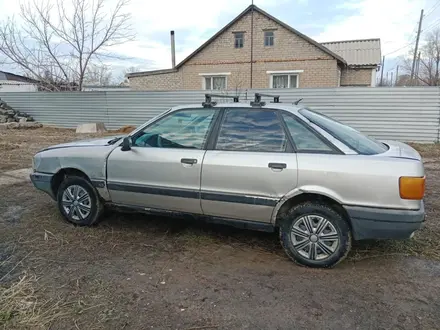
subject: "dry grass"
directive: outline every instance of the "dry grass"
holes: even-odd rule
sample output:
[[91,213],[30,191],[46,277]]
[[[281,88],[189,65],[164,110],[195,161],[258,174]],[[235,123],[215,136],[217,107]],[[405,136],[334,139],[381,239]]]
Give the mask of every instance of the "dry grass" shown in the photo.
[[12,276],[12,280],[9,278],[11,273],[19,267],[23,267],[22,262],[29,254],[14,265],[11,265],[12,262],[10,257],[0,263],[0,269],[10,268],[8,272],[0,278],[0,325],[5,329],[10,329],[14,328],[21,329],[48,329],[53,322],[67,315],[65,308],[67,306],[59,299],[43,299],[38,291],[38,278],[25,272],[18,276]]
[[48,329],[53,322],[60,319],[68,314],[65,308],[66,305],[62,301],[40,300],[37,293],[38,279],[35,275],[31,276],[24,273],[20,278],[11,285],[5,286],[0,286],[0,326],[3,325],[4,329],[18,328],[29,329]]
[[421,154],[423,158],[440,158],[440,143],[425,144],[417,143],[408,143],[417,150]]

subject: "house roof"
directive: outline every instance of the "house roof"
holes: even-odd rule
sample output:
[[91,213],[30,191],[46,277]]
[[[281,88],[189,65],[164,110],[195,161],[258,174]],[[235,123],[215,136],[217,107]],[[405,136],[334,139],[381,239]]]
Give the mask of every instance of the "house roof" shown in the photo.
[[4,71],[0,71],[0,80],[17,81],[33,83],[36,83],[37,81],[33,79],[23,76],[19,75]]
[[206,47],[219,36],[247,14],[253,10],[267,17],[308,42],[312,44],[345,65],[348,63],[342,57],[326,47],[316,41],[294,29],[285,23],[279,20],[261,9],[254,5],[249,5],[246,9],[230,22],[203,44],[187,57],[172,69],[138,72],[134,73],[130,73],[126,75],[128,78],[138,76],[150,75],[157,74],[174,72]]
[[330,50],[344,58],[347,62],[348,65],[355,66],[375,66],[381,64],[381,50],[380,39],[375,39],[349,40],[341,41],[325,42],[321,44]]
[[126,74],[126,77],[130,78],[131,77],[143,76],[148,75],[155,75],[168,73],[177,72],[177,68],[172,68],[170,69],[164,69],[147,71],[135,72],[130,73]]

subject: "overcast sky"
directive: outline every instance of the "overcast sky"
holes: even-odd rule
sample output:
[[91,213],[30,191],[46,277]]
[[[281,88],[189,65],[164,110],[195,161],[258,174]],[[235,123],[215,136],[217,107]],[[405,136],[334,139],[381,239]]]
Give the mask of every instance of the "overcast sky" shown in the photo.
[[[381,38],[382,54],[387,55],[386,71],[392,69],[396,66],[396,57],[406,54],[410,47],[406,45],[413,41],[421,9],[425,8],[424,33],[436,26],[440,26],[440,1],[434,0],[254,0],[256,5],[289,25],[319,42],[352,39]],[[136,41],[116,47],[111,51],[130,58],[129,60],[107,62],[120,72],[122,67],[137,66],[143,70],[169,68],[171,65],[169,31],[176,30],[176,51],[177,63],[182,60],[241,12],[250,4],[250,0],[132,0],[126,10],[132,14],[132,23],[136,33]],[[0,0],[0,20],[11,15],[18,15],[20,0]],[[107,0],[108,6],[112,5],[116,0]]]

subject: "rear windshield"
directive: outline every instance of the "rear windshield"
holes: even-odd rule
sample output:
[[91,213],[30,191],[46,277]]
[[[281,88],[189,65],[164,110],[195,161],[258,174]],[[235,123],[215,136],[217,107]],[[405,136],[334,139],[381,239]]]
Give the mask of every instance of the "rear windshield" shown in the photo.
[[310,121],[324,130],[360,154],[369,155],[377,154],[385,152],[388,148],[386,145],[372,138],[367,136],[352,128],[318,112],[307,109],[302,109],[298,111]]

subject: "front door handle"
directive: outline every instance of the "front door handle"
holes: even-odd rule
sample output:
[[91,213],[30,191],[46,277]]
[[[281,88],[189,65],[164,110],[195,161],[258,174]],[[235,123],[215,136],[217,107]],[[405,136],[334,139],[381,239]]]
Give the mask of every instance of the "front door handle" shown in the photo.
[[183,158],[181,159],[181,163],[185,164],[189,164],[192,165],[197,163],[197,159]]
[[269,168],[274,169],[284,169],[288,166],[284,163],[269,163],[268,166]]

